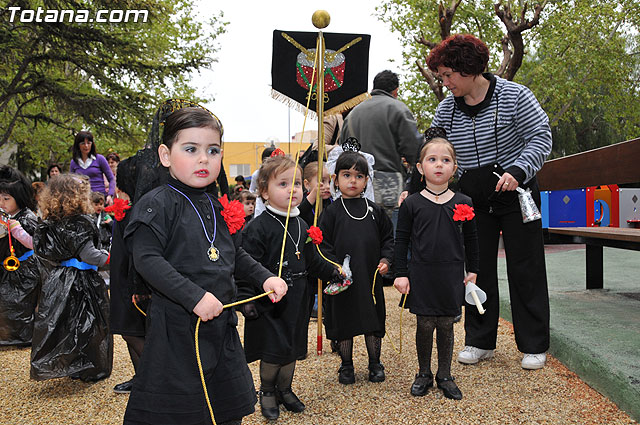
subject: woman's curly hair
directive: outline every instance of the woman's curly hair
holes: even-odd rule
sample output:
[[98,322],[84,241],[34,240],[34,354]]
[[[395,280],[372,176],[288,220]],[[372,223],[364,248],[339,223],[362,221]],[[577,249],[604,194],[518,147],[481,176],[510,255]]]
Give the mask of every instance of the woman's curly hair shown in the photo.
[[80,174],[70,174],[66,173],[55,176],[51,179],[43,190],[39,198],[39,205],[42,212],[43,219],[59,220],[65,217],[82,214],[91,214],[93,210],[90,200],[91,189],[88,177]]

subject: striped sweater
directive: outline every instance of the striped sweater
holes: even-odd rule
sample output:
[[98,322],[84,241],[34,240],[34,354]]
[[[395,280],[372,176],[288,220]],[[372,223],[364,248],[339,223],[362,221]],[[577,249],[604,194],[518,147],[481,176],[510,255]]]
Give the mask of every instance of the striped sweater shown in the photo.
[[483,109],[473,118],[462,112],[456,103],[453,95],[449,95],[438,105],[432,127],[445,127],[448,140],[452,142],[456,150],[459,172],[497,163],[516,178],[520,184],[528,182],[538,171],[551,151],[552,141],[548,117],[530,90],[524,86],[496,76],[495,91],[489,105]]

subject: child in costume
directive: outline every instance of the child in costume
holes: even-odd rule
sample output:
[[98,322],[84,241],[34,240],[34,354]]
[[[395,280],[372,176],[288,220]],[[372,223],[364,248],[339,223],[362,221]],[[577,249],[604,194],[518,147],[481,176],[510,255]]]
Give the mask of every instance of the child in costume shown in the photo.
[[35,320],[31,359],[31,379],[40,380],[69,376],[87,381],[95,381],[109,376],[112,368],[113,340],[109,330],[109,299],[105,283],[98,273],[96,267],[108,264],[109,256],[107,251],[99,249],[98,231],[91,216],[93,209],[89,200],[90,186],[88,177],[80,175],[63,174],[52,178],[41,195],[40,202],[44,222],[37,227],[33,240],[35,254],[55,264],[43,280],[38,309]]
[[105,211],[105,195],[100,192],[91,192],[90,196],[94,211],[94,218],[99,231],[101,248],[109,250],[111,242],[113,220]]
[[[144,345],[146,326],[145,316],[136,309],[131,297],[136,297],[136,302],[143,310],[147,310],[148,291],[136,274],[131,256],[126,247],[123,238],[124,230],[129,222],[131,205],[129,201],[135,198],[136,155],[119,162],[116,178],[116,198],[113,205],[107,207],[106,211],[114,214],[113,231],[111,246],[110,275],[110,322],[112,334],[120,334],[126,343],[135,373],[138,369]],[[119,393],[129,393],[133,385],[133,379],[115,385],[114,392]]]
[[[32,238],[39,219],[34,215],[35,205],[32,187],[23,174],[8,166],[2,166],[0,170],[0,207],[4,213],[0,217],[0,225],[3,231],[3,236],[0,240],[0,259],[6,262],[8,266],[0,267],[0,345],[29,345],[32,339],[34,315],[37,302],[40,280],[39,263],[33,255],[33,245]],[[19,262],[17,269],[12,270],[11,264],[15,259],[6,260],[12,255],[17,258]],[[13,249],[11,253],[9,241]],[[10,228],[10,234],[6,233]]]
[[256,195],[248,190],[244,189],[246,190],[242,190],[238,196],[238,200],[242,203],[244,209],[245,219],[245,226],[254,216],[255,207],[256,201]]
[[[385,322],[386,314],[383,288],[379,278],[374,283],[374,275],[377,268],[382,276],[388,272],[393,254],[393,227],[391,221],[382,208],[362,196],[369,178],[369,171],[367,159],[356,151],[349,150],[342,153],[336,162],[335,173],[335,185],[342,195],[325,209],[320,219],[320,227],[323,233],[323,247],[341,261],[347,254],[351,256],[350,264],[353,276],[352,283],[347,290],[325,298],[325,326],[327,338],[337,341],[337,350],[341,358],[342,363],[339,369],[339,382],[343,384],[351,384],[355,382],[354,368],[352,356],[353,344],[353,337],[364,334],[369,360],[369,382],[381,382],[385,380],[384,367],[380,361],[381,341],[385,334]],[[375,298],[372,295],[372,284]]]
[[[433,332],[435,328],[438,355],[437,386],[442,389],[445,397],[460,400],[463,396],[450,373],[454,339],[453,325],[455,317],[460,314],[464,296],[464,285],[468,282],[475,282],[478,270],[479,256],[477,235],[471,199],[465,195],[451,191],[448,184],[456,169],[456,157],[453,145],[443,138],[436,137],[424,144],[418,156],[417,170],[424,178],[426,186],[422,191],[410,195],[401,205],[396,233],[395,267],[396,275],[394,285],[401,294],[409,294],[406,303],[410,311],[417,316],[416,344],[418,357],[419,371],[411,388],[413,396],[424,396],[433,384],[433,375],[431,371],[431,356],[433,341]],[[409,243],[411,247],[411,258],[407,266],[407,255]],[[465,276],[465,259],[467,271]]]
[[[318,190],[318,167],[319,163],[316,161],[312,161],[305,166],[303,172],[304,196],[299,206],[300,216],[310,226],[314,226],[315,206]],[[320,186],[320,198],[322,202],[322,210],[331,203],[330,176],[327,166],[323,166],[322,180]],[[317,318],[317,290],[318,286],[317,279],[310,276],[308,277],[309,287],[310,317]]]
[[[257,300],[252,308],[243,310],[248,318],[245,322],[244,345],[247,363],[260,359],[260,378],[261,386],[260,397],[261,413],[268,419],[277,419],[279,415],[278,403],[282,403],[288,411],[302,412],[305,406],[292,391],[292,382],[297,359],[305,357],[307,352],[308,328],[309,319],[307,273],[328,280],[334,277],[339,278],[340,274],[337,268],[321,258],[312,243],[307,243],[308,225],[299,216],[298,205],[302,198],[302,184],[301,171],[293,160],[284,156],[275,156],[264,161],[257,178],[260,195],[265,202],[266,208],[262,214],[251,221],[243,233],[243,246],[250,255],[274,273],[278,273],[290,195],[292,196],[289,224],[286,228],[286,238],[284,256],[282,262],[282,276],[289,286],[286,298],[275,306],[266,301]],[[244,297],[254,295],[249,292]]]
[[158,149],[159,159],[169,170],[167,182],[145,194],[135,202],[124,237],[137,271],[152,288],[152,301],[147,312],[147,329],[144,348],[124,417],[124,424],[208,424],[212,422],[199,373],[195,347],[195,329],[200,317],[199,350],[206,388],[217,424],[240,424],[243,417],[253,412],[256,396],[252,378],[246,363],[236,328],[237,317],[233,308],[223,309],[223,305],[237,298],[234,278],[245,280],[262,292],[276,291],[268,296],[274,302],[279,301],[286,292],[286,283],[272,274],[249,256],[239,245],[237,233],[244,223],[243,213],[222,208],[222,204],[204,191],[217,179],[221,168],[222,152],[222,126],[215,116],[202,108],[187,107],[174,111],[166,118],[161,144]]

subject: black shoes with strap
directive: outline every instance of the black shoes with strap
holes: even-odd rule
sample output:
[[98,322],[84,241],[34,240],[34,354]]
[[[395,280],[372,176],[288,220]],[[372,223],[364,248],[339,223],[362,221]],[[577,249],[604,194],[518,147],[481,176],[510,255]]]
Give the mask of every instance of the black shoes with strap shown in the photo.
[[414,396],[422,396],[426,395],[428,391],[433,385],[433,377],[432,373],[419,373],[415,375],[415,379],[411,387],[411,394]]
[[437,385],[438,388],[442,389],[443,395],[447,398],[455,400],[462,400],[462,394],[460,390],[457,386],[454,381],[454,377],[450,376],[445,378],[440,378],[436,377]]

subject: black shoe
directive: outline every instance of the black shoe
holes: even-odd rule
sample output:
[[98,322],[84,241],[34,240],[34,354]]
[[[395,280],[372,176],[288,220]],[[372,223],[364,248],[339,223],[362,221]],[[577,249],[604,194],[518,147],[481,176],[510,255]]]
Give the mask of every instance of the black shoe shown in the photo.
[[114,392],[120,394],[127,394],[131,392],[133,385],[133,377],[131,380],[115,385],[113,389]]
[[442,389],[443,395],[447,398],[455,400],[462,400],[462,394],[460,390],[454,382],[454,378],[451,376],[446,378],[440,378],[436,377],[437,385],[438,388]]
[[386,378],[384,370],[384,366],[380,363],[376,363],[374,364],[370,364],[369,367],[369,381],[372,382],[376,383],[383,382]]
[[461,321],[462,315],[463,314],[459,314],[454,317],[453,323],[457,323]]
[[[279,409],[275,393],[274,391],[267,392],[263,391],[260,391],[260,404],[261,412],[264,417],[269,420],[274,420],[278,419],[279,415]],[[274,407],[267,407],[269,406],[276,406]]]
[[336,353],[338,350],[338,342],[335,340],[331,340],[330,343],[331,351],[332,353]]
[[411,387],[411,394],[414,396],[424,396],[428,392],[429,388],[433,387],[433,375],[430,373],[419,373],[415,375],[415,379]]
[[342,384],[346,385],[355,383],[355,379],[354,368],[351,364],[351,366],[344,366],[344,365],[340,367],[338,371],[339,375],[339,382]]
[[284,405],[285,409],[291,412],[297,413],[301,413],[305,410],[305,406],[299,399],[292,391],[291,389],[287,389],[289,390],[279,391],[279,389],[276,393],[278,403]]

